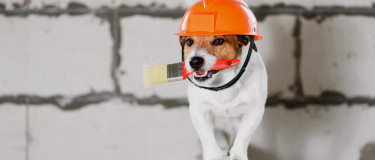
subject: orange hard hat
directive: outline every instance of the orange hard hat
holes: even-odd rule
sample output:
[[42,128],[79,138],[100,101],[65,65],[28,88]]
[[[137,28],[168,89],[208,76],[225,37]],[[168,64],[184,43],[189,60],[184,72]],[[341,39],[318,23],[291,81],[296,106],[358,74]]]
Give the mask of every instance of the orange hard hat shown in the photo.
[[196,3],[192,6],[186,11],[181,23],[179,33],[175,33],[175,35],[180,36],[207,35],[253,35],[255,40],[259,40],[263,37],[259,35],[258,24],[256,18],[253,13],[249,8],[246,3],[241,0],[203,0]]

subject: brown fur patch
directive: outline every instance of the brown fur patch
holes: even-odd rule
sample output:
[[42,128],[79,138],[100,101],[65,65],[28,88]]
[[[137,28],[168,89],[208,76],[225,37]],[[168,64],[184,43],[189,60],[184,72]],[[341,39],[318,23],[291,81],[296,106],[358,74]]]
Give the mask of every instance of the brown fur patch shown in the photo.
[[186,36],[180,36],[179,39],[181,47],[184,47],[185,44]]
[[[238,38],[240,43],[241,43],[241,44],[246,46],[250,41],[250,36],[248,35],[237,35]],[[253,46],[253,50],[256,52],[257,52],[257,48],[254,42]]]
[[[210,54],[215,56],[219,59],[226,59],[230,58],[232,59],[237,58],[237,54],[242,47],[243,46],[247,44],[246,39],[248,43],[248,41],[247,37],[241,37],[234,35],[217,35],[213,36],[194,36],[180,37],[180,42],[181,46],[184,46],[184,55],[186,60],[189,56],[189,55],[193,49],[204,49]],[[217,46],[213,43],[216,38],[221,38],[225,40],[226,41],[222,44]],[[187,39],[191,39],[195,42],[192,46],[188,47],[185,42]]]
[[246,35],[237,35],[238,40],[241,45],[247,45],[248,44],[250,40],[250,36]]

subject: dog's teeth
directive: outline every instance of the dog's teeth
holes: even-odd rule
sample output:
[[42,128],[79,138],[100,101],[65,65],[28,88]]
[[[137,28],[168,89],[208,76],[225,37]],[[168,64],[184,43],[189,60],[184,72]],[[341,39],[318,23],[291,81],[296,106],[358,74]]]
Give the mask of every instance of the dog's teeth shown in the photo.
[[193,73],[195,77],[206,77],[208,75],[208,71],[205,71],[204,74],[200,75],[199,75],[195,72]]
[[208,73],[207,77],[210,78],[212,77],[212,72],[208,72]]

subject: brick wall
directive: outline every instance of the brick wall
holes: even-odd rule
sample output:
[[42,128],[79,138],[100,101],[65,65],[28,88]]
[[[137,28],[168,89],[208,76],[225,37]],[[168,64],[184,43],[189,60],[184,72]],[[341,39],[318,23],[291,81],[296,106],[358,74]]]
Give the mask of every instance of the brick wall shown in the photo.
[[[191,125],[187,109],[186,88],[187,82],[179,82],[164,84],[148,88],[142,86],[142,69],[143,65],[172,63],[180,60],[180,48],[177,37],[171,34],[177,32],[181,18],[191,0],[89,0],[0,0],[0,159],[9,160],[30,160],[87,159],[96,160],[107,159],[118,160],[123,159],[186,160],[201,159],[200,143]],[[272,0],[268,1],[246,0],[258,18],[260,31],[265,39],[256,43],[266,64],[269,75],[269,97],[263,122],[257,131],[249,150],[249,158],[260,160],[314,160],[318,159],[357,160],[375,160],[375,76],[374,64],[375,54],[375,2],[371,0],[352,1],[348,0]]]

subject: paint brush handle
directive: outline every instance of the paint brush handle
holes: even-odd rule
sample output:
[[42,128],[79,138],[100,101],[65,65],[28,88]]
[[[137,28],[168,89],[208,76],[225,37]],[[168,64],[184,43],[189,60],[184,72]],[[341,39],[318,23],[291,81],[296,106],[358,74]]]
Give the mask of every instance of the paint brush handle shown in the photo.
[[[217,60],[213,67],[212,66],[211,70],[221,70],[229,68],[239,64],[240,62],[240,60],[238,59],[219,59],[221,60]],[[183,79],[185,80],[189,75],[193,73],[194,72],[188,72],[188,71],[185,66],[185,62],[181,62],[183,63],[182,66],[182,71]]]
[[188,72],[188,71],[185,66],[185,62],[182,62],[182,70],[183,80],[185,80],[189,75],[193,73],[194,72]]

